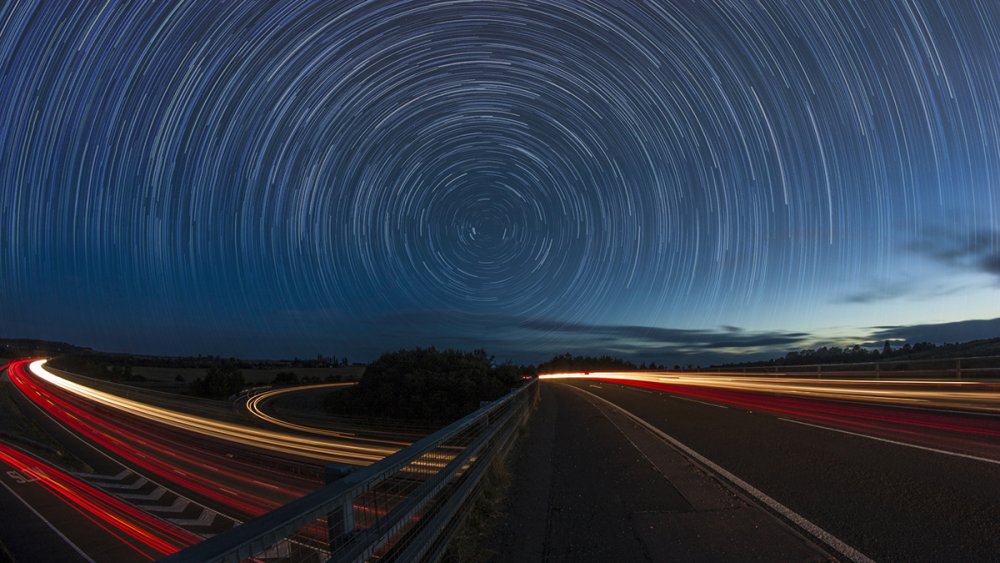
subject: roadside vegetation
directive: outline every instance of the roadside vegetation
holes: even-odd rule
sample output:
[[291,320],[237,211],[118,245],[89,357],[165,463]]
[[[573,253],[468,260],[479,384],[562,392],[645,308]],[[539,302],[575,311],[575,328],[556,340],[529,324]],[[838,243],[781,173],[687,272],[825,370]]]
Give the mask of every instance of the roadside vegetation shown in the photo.
[[[630,361],[606,355],[594,357],[588,356],[573,355],[566,353],[554,357],[550,360],[539,365],[536,370],[538,374],[592,371],[624,371],[640,369],[647,369],[645,363],[640,367]],[[648,369],[657,369],[656,365],[648,367]]]
[[431,421],[449,421],[457,419],[477,409],[482,401],[490,401],[499,398],[520,382],[526,368],[507,364],[495,365],[494,359],[481,350],[466,352],[447,350],[441,351],[432,347],[400,351],[384,354],[368,366],[359,384],[353,387],[328,394],[325,400],[325,408],[330,414]]
[[474,502],[461,526],[456,532],[449,544],[442,559],[446,563],[486,562],[495,560],[498,554],[493,548],[492,541],[497,526],[504,516],[512,480],[510,465],[510,451],[494,461],[484,478]]

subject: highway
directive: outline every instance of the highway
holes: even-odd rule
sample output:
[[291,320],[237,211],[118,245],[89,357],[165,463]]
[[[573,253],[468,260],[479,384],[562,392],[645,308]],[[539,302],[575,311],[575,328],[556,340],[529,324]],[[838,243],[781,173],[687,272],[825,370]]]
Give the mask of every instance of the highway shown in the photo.
[[[317,435],[348,441],[355,445],[371,447],[378,451],[393,451],[407,446],[415,439],[423,435],[411,429],[405,431],[401,428],[388,432],[383,430],[344,424],[331,425],[329,417],[309,417],[300,412],[295,414],[294,419],[284,418],[279,414],[270,412],[274,404],[287,397],[307,394],[322,397],[328,392],[353,386],[355,382],[346,383],[330,383],[306,385],[269,390],[254,395],[246,400],[245,407],[249,414],[265,424],[288,431],[311,435]],[[410,438],[405,440],[399,438]]]
[[[946,381],[914,383],[790,381],[786,378],[728,382],[699,375],[688,378],[680,374],[595,374],[554,375],[546,384],[566,384],[618,406],[846,544],[876,561],[996,560],[1000,550],[1000,419],[997,415],[996,382],[969,382],[959,385]],[[892,388],[913,391],[894,404],[882,390]],[[902,407],[918,393],[923,394],[920,408]]]
[[[359,445],[350,440],[337,440],[329,437],[318,439],[287,432],[264,430],[250,426],[218,421],[203,417],[182,413],[133,400],[85,386],[62,377],[45,368],[45,360],[35,360],[27,368],[33,377],[53,388],[104,407],[150,422],[185,431],[205,437],[235,443],[285,456],[294,456],[319,461],[363,465],[376,461],[394,452],[399,448],[380,446]],[[28,378],[19,376],[14,383],[20,386],[24,385]],[[38,395],[43,403],[49,400]],[[38,394],[44,392],[37,387]]]
[[[622,409],[621,420],[636,420],[705,470],[735,490],[745,485],[747,496],[770,499],[766,510],[789,522],[798,517],[844,545],[854,560],[898,561],[982,560],[994,559],[1000,548],[1000,385],[995,381],[832,379],[669,372],[546,374],[542,385],[570,389],[592,403]],[[94,389],[47,369],[41,360],[12,362],[8,376],[39,421],[93,471],[76,476],[0,444],[0,464],[7,473],[0,493],[23,528],[71,530],[60,546],[68,559],[139,560],[158,557],[289,502],[321,486],[323,465],[331,460],[362,465],[398,450],[409,442],[312,427],[277,415],[266,408],[269,402],[299,390],[321,392],[331,385],[269,391],[246,400],[247,425],[217,420],[165,408]],[[567,462],[585,461],[587,436],[582,435]],[[300,541],[322,541],[325,530],[310,530]],[[109,545],[107,553],[95,554],[98,545]],[[689,501],[669,499],[668,506]]]
[[[95,473],[82,477],[103,491],[201,536],[219,533],[239,522],[270,511],[322,486],[324,465],[331,460],[363,466],[397,450],[408,442],[354,436],[346,433],[303,427],[271,417],[258,407],[263,401],[250,402],[267,425],[282,427],[282,431],[215,420],[136,401],[77,383],[45,368],[42,360],[12,362],[9,373],[11,383],[22,392],[20,397],[62,443],[71,443],[73,451],[95,468]],[[325,530],[312,530],[300,541],[309,542],[325,535]]]
[[[42,460],[14,447],[0,443],[0,495],[4,500],[3,522],[5,543],[20,557],[38,560],[68,559],[83,560],[147,561],[156,559],[198,542],[201,538],[171,523],[153,516]],[[11,533],[12,529],[35,539],[44,538],[43,542],[33,544],[21,541]],[[59,541],[48,540],[53,535],[57,536]]]
[[[366,463],[371,459],[381,459],[370,446],[355,446],[346,440],[320,439],[212,420],[140,403],[71,382],[44,369],[42,362],[14,363],[10,372],[11,380],[33,404],[59,425],[110,455],[145,480],[154,480],[232,521],[239,521],[264,513],[303,495],[322,484],[323,462],[330,460]],[[183,519],[201,527],[206,521],[193,517]],[[364,450],[364,457],[339,455]],[[156,495],[157,489],[142,489],[148,495]],[[386,454],[397,448],[385,448]]]

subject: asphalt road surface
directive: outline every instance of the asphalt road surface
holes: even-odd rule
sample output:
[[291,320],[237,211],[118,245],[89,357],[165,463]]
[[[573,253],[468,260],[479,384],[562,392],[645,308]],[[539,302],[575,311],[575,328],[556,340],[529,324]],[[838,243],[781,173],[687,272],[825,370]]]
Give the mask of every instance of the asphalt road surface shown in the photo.
[[[567,383],[546,382],[542,385],[573,385],[614,403],[672,437],[876,561],[994,561],[1000,559],[1000,459],[965,457],[962,450],[951,456],[944,447],[932,449],[908,446],[903,429],[891,440],[883,436],[869,437],[860,432],[845,433],[830,425],[816,425],[815,421],[671,395],[665,392],[617,384],[580,380]],[[995,426],[997,418],[986,415],[957,415],[965,425]]]

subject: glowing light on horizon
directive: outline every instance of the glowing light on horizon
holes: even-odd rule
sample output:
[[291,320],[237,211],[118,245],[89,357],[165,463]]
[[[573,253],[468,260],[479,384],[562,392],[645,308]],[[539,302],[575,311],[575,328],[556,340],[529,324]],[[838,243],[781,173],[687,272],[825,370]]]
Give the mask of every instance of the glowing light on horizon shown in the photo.
[[1000,382],[947,379],[896,379],[840,378],[828,373],[824,378],[775,375],[766,377],[756,377],[734,372],[669,372],[577,372],[539,375],[540,380],[581,379],[600,379],[609,381],[663,383],[683,386],[722,389],[830,400],[843,400],[887,405],[902,404],[931,408],[956,409],[984,412],[1000,413]]

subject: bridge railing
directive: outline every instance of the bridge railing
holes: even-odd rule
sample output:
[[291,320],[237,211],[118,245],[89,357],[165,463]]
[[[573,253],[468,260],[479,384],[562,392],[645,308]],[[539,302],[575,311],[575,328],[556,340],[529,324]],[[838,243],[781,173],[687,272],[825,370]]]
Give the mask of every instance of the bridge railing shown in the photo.
[[727,375],[736,374],[823,377],[928,378],[987,379],[1000,378],[1000,356],[977,356],[975,357],[919,359],[915,360],[897,359],[851,363],[745,366],[734,366],[715,368],[704,368],[693,370],[702,373],[717,373]]
[[363,561],[376,558],[382,561],[408,561],[433,560],[442,554],[473,493],[494,459],[507,447],[537,394],[537,381],[531,382],[402,450],[369,466],[355,470],[345,469],[323,488],[164,559],[169,562],[240,561],[250,559],[273,561]]

